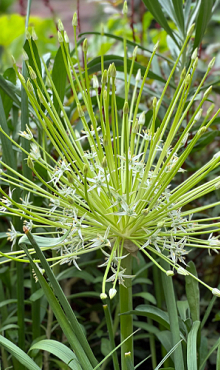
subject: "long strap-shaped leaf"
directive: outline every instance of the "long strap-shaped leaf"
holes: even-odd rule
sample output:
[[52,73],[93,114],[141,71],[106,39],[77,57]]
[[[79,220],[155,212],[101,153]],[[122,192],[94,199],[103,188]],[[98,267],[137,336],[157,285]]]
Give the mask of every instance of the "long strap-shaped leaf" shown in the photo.
[[195,321],[193,324],[192,328],[188,336],[187,345],[187,369],[190,370],[197,370],[197,333],[200,325],[200,321]]
[[20,364],[24,365],[27,369],[32,370],[41,370],[39,366],[35,364],[33,360],[23,351],[13,343],[4,337],[0,335],[0,344],[18,360]]
[[[72,330],[77,339],[77,341],[83,349],[84,355],[88,357],[93,367],[95,367],[98,363],[93,354],[85,336],[80,325],[77,320],[75,315],[73,312],[71,307],[56,278],[45,257],[41,250],[34,239],[33,235],[28,231],[26,231],[26,234],[36,252],[38,258],[39,258],[44,269],[59,301],[62,306],[71,326]],[[35,269],[33,270],[37,270],[39,276],[39,270],[33,262]],[[25,246],[25,252],[29,252]],[[43,287],[39,278],[39,281],[43,289]],[[40,275],[41,279],[42,277],[41,273]],[[44,278],[42,279],[46,282]],[[61,311],[63,312],[60,306]]]

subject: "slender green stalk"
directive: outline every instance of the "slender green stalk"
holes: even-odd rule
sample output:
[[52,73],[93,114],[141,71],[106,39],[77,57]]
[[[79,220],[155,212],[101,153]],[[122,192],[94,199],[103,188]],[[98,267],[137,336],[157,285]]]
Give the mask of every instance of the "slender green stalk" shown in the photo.
[[[109,305],[108,304],[104,304],[106,305],[103,305],[103,308],[106,320],[107,327],[110,341],[111,346],[111,350],[114,350],[115,346],[116,347],[114,338],[113,327],[113,323],[110,311]],[[117,357],[117,353],[115,350],[112,355],[113,360],[114,370],[120,370],[119,365],[118,359]]]
[[[120,314],[127,312],[132,310],[133,305],[132,304],[132,282],[131,278],[125,278],[124,281],[125,287],[120,283],[120,297],[119,295],[120,303]],[[133,319],[132,315],[120,315],[120,320],[121,342],[127,338],[127,337],[133,333]],[[121,347],[121,370],[128,370],[125,359],[125,353],[131,352],[132,359],[134,355],[133,352],[133,337],[131,336]],[[132,257],[130,254],[122,260],[121,264],[122,268],[126,268],[126,275],[132,275]]]
[[[172,347],[177,344],[180,340],[181,339],[180,335],[180,331],[179,327],[177,309],[176,304],[176,300],[174,290],[172,279],[173,278],[164,274],[163,274],[162,278],[162,282],[165,298],[168,313],[170,322],[170,327],[172,338]],[[175,370],[184,370],[184,366],[182,348],[181,346],[178,346],[174,352],[174,362]],[[161,265],[165,268],[163,269],[169,270],[169,264],[161,258]]]

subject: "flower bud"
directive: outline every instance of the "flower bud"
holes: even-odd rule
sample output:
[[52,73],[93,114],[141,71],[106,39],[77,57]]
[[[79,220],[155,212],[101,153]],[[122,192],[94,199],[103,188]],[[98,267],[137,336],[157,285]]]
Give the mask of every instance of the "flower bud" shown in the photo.
[[186,68],[184,67],[181,73],[180,78],[182,81],[185,77],[186,73]]
[[37,94],[39,99],[42,104],[45,104],[45,99],[43,93],[42,94],[41,90],[37,89]]
[[158,40],[153,49],[153,52],[157,52],[156,51],[159,45],[159,41]]
[[169,271],[166,271],[166,275],[169,276],[173,276],[174,274],[175,273],[171,270],[167,270]]
[[215,56],[210,62],[208,66],[208,69],[210,69],[214,66],[215,62],[215,58],[216,60]]
[[82,108],[80,104],[77,104],[77,108],[78,114],[80,118],[84,116],[84,113]]
[[69,38],[66,31],[64,31],[64,39],[67,45],[68,43],[69,45]]
[[138,49],[138,46],[136,46],[133,51],[133,57],[136,58]]
[[104,157],[101,164],[102,168],[107,168],[108,166],[108,165],[106,157]]
[[138,132],[138,119],[136,119],[135,122],[132,127],[132,133],[137,134]]
[[84,176],[86,176],[88,174],[89,168],[88,164],[84,164],[83,171]]
[[157,99],[155,96],[153,99],[152,105],[154,109],[156,108],[157,104]]
[[71,196],[67,196],[67,198],[66,198],[69,204],[72,205],[73,205],[75,201]]
[[144,125],[145,123],[145,112],[142,112],[139,117],[138,122],[139,125]]
[[58,41],[59,43],[63,43],[64,42],[62,34],[61,35],[60,31],[58,31]]
[[213,159],[216,159],[220,157],[220,151],[216,153],[213,157]]
[[113,288],[112,288],[109,290],[109,295],[110,299],[114,298],[115,294],[116,296],[117,290]]
[[110,65],[108,71],[108,76],[111,77],[115,78],[116,76],[116,68],[114,63],[113,63],[111,64]]
[[207,99],[210,94],[211,94],[212,90],[212,86],[210,86],[205,92],[203,98]]
[[25,33],[26,38],[27,40],[31,39],[31,35],[29,31],[28,32],[28,28],[26,28]]
[[103,300],[107,298],[107,295],[105,293],[101,293],[100,296],[101,299]]
[[21,73],[19,71],[19,78],[21,81],[22,82],[25,84],[26,83],[25,79]]
[[197,47],[193,52],[191,57],[192,58],[190,59],[194,61],[197,57],[197,53],[198,53]]
[[27,84],[27,90],[31,93],[33,93],[34,89],[32,83],[31,84],[30,79],[28,79],[27,82],[26,86]]
[[193,24],[192,24],[187,33],[187,37],[191,37],[191,36],[193,32],[195,27],[195,23]]
[[212,290],[212,294],[218,297],[220,297],[220,290],[216,288],[213,288]]
[[124,104],[123,111],[124,114],[128,114],[129,112],[129,106],[127,100]]
[[194,119],[194,121],[198,121],[200,119],[202,115],[203,109],[201,108],[196,115]]
[[105,89],[103,92],[103,99],[106,100],[107,100],[107,91]]
[[188,271],[181,267],[180,266],[177,270],[177,273],[181,275],[185,275],[184,276],[188,275]]
[[35,72],[31,66],[29,65],[28,67],[30,76],[32,80],[35,80],[37,77]]
[[198,135],[201,136],[207,131],[207,127],[203,126],[205,127],[201,127],[198,131]]
[[32,27],[32,38],[34,41],[38,40],[38,37],[35,31],[34,27]]
[[215,188],[216,190],[220,189],[220,181],[215,184]]
[[78,23],[77,17],[77,13],[75,12],[73,16],[72,22],[72,26],[75,27],[77,27]]
[[185,79],[185,83],[187,86],[190,82],[191,76],[192,75],[188,74]]
[[72,184],[74,183],[74,178],[70,172],[67,172],[66,175],[69,183]]
[[210,104],[212,105],[208,108],[207,113],[208,116],[211,115],[215,107],[215,104]]
[[34,163],[29,155],[27,161],[27,165],[30,169],[34,169]]
[[88,48],[88,41],[86,37],[83,42],[83,46],[82,49],[83,47],[83,52],[87,52]]
[[164,219],[163,221],[159,221],[157,224],[158,229],[159,228],[162,228],[164,226],[165,222]]
[[29,59],[28,55],[24,49],[23,48],[22,53],[23,61],[25,61],[29,60]]
[[107,70],[104,70],[102,77],[102,84],[105,85],[107,83],[108,77],[107,78],[108,74]]
[[58,29],[60,32],[64,31],[64,27],[62,22],[59,18],[58,22],[58,26],[57,24],[58,28]]
[[138,71],[136,75],[136,78],[135,78],[138,83],[141,79],[141,69],[138,69]]
[[93,87],[94,89],[98,89],[99,88],[99,84],[98,79],[96,75],[93,75]]
[[195,70],[196,69],[198,64],[198,59],[199,61],[198,57],[197,57],[194,62],[193,65],[193,69]]
[[127,15],[128,12],[127,1],[124,1],[122,13],[125,15]]
[[109,142],[107,136],[108,135],[105,135],[103,141],[103,143],[104,147],[108,146]]

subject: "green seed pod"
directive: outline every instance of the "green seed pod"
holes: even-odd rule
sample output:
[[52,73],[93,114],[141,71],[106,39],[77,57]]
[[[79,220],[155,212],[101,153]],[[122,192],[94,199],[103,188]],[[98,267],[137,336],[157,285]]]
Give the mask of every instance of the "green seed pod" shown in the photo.
[[66,174],[68,181],[70,184],[74,184],[74,178],[70,172],[67,172]]
[[84,176],[86,176],[88,174],[89,168],[88,164],[84,164],[83,171]]
[[106,134],[104,137],[103,143],[104,147],[108,146],[109,142]]
[[107,168],[108,166],[108,165],[106,157],[104,157],[101,164],[102,168]]
[[75,12],[73,16],[72,22],[72,26],[75,27],[77,27],[78,23],[77,17],[77,13]]
[[108,78],[108,74],[107,70],[104,70],[102,77],[102,85],[105,85],[107,82]]
[[128,102],[126,102],[124,103],[123,112],[124,114],[128,114],[129,112],[129,107]]
[[26,83],[25,79],[21,73],[19,71],[19,79],[25,84]]
[[27,80],[27,85],[26,83],[28,91],[31,93],[35,92],[34,91],[34,89],[32,83],[31,84],[30,79]]
[[35,72],[31,66],[29,65],[28,67],[30,76],[32,80],[35,80],[37,77]]
[[88,41],[86,37],[83,42],[83,52],[87,52],[88,48]]

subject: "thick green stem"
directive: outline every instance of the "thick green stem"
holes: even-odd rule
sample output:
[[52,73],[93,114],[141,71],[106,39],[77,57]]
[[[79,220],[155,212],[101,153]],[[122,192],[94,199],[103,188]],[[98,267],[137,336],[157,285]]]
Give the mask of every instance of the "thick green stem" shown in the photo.
[[[172,338],[172,346],[173,346],[179,342],[181,338],[180,336],[180,332],[178,318],[176,303],[173,284],[172,279],[172,277],[168,277],[164,273],[162,277],[162,282],[165,298],[168,313],[170,322],[170,327]],[[184,370],[184,366],[182,348],[181,346],[178,346],[174,352],[174,362],[175,370]],[[161,258],[161,264],[164,269],[169,270],[169,264]]]
[[[127,312],[132,310],[132,278],[124,278],[124,287],[121,283],[120,288],[120,314]],[[127,338],[127,337],[133,333],[133,319],[132,315],[120,315],[121,338],[121,342]],[[122,362],[121,369],[124,370],[128,370],[125,358],[125,353],[131,352],[131,357],[133,362],[133,337],[131,336],[121,347],[121,364]],[[125,275],[132,275],[132,257],[130,254],[122,260],[121,265],[124,270],[126,267]]]

